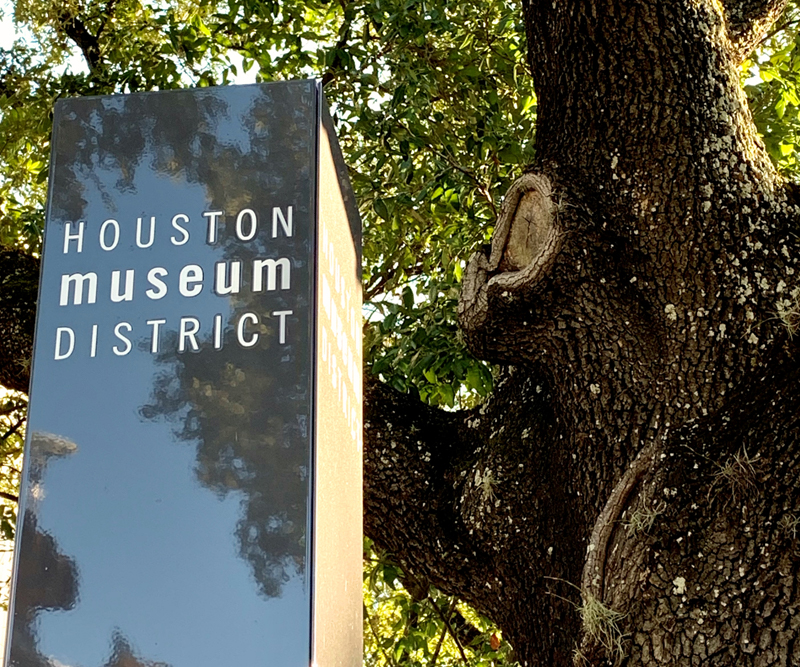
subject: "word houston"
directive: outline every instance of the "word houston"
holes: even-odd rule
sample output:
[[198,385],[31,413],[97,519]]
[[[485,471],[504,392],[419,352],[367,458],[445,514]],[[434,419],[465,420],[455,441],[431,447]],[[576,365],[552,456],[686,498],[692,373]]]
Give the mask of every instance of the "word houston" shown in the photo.
[[[260,228],[257,214],[253,209],[245,208],[238,212],[235,223],[235,235],[241,241],[252,241]],[[68,254],[73,247],[78,254],[83,252],[87,226],[86,221],[66,222],[64,230],[63,254]],[[107,218],[100,227],[97,238],[100,248],[107,252],[116,249],[122,237],[122,227],[115,218]],[[189,242],[191,233],[191,217],[184,213],[178,213],[172,217],[170,242],[177,247]],[[293,236],[293,207],[288,205],[285,213],[280,207],[273,207],[271,237],[277,238],[281,230],[286,237]],[[156,216],[151,216],[147,225],[142,217],[137,218],[135,241],[137,247],[144,249],[151,247],[155,243],[157,225]],[[215,244],[218,239],[219,220],[225,215],[224,211],[206,211],[201,214],[207,221],[206,240],[208,244]]]

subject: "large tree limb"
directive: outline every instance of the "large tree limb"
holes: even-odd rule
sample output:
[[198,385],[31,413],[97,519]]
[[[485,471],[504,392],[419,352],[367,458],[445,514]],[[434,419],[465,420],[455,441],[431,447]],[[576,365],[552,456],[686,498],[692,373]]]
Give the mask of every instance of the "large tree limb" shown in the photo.
[[723,5],[727,16],[728,32],[732,47],[732,54],[737,63],[744,60],[767,33],[770,28],[778,19],[788,4],[788,0],[724,0]]
[[[412,576],[428,580],[446,592],[460,596],[500,622],[507,637],[521,648],[520,657],[535,656],[545,664],[562,664],[570,658],[579,617],[565,598],[576,600],[576,589],[562,582],[578,585],[594,511],[590,498],[578,492],[580,469],[587,465],[564,446],[564,420],[552,411],[553,394],[530,368],[510,368],[500,374],[493,397],[479,409],[458,414],[434,410],[369,378],[365,395],[365,529],[378,545],[390,550]],[[541,624],[544,617],[553,624]]]
[[95,75],[99,69],[101,64],[101,54],[99,38],[99,34],[94,34],[89,30],[84,22],[69,9],[65,9],[58,14],[58,20],[59,26],[66,36],[70,39],[79,47],[90,70]]
[[18,250],[5,249],[0,251],[0,385],[10,389],[27,392],[30,378],[30,361],[32,350],[39,272],[39,260]]
[[382,547],[394,553],[402,565],[439,586],[462,593],[468,589],[479,565],[477,561],[470,563],[470,549],[454,517],[454,491],[449,480],[454,462],[462,448],[461,415],[433,409],[408,396],[396,391],[368,376],[365,385],[365,531]]

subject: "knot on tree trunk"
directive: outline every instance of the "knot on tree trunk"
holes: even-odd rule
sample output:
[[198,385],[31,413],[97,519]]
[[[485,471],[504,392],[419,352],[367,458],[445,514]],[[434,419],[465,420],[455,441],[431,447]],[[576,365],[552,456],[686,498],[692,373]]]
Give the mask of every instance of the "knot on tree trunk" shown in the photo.
[[459,322],[468,337],[479,332],[486,322],[490,311],[492,295],[496,293],[509,297],[535,284],[546,274],[561,246],[562,237],[557,224],[558,207],[553,200],[550,181],[545,175],[527,173],[514,182],[505,195],[488,251],[477,251],[468,261],[463,282],[459,306]]

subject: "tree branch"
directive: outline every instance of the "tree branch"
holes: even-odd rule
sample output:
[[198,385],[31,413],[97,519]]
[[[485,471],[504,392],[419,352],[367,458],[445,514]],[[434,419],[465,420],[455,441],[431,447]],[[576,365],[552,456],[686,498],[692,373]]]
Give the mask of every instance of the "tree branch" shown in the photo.
[[781,32],[790,28],[800,23],[800,19],[795,20],[789,20],[778,25],[774,27],[767,33],[763,36],[757,46],[759,47],[765,44],[771,39],[776,36]]
[[[441,633],[435,649],[434,653],[430,662],[429,667],[435,667],[436,663],[437,663],[439,654],[443,645],[444,640],[447,634],[447,626],[445,625]],[[456,602],[454,597],[448,609],[447,617],[449,618],[455,608]]]
[[92,73],[96,73],[100,65],[100,57],[99,34],[95,35],[90,32],[83,21],[71,13],[67,8],[58,13],[57,19],[60,27],[64,34],[74,42],[80,49]]
[[350,39],[353,17],[347,17],[347,3],[343,0],[340,3],[345,15],[344,21],[339,31],[340,35],[339,39],[333,48],[334,52],[334,56],[330,65],[322,76],[322,83],[323,87],[334,81],[339,71],[344,68],[344,63],[341,57],[340,52],[345,49]]
[[19,499],[18,496],[13,494],[2,491],[0,491],[0,498],[13,502],[17,503]]
[[386,663],[388,665],[396,666],[396,662],[394,659],[383,647],[380,636],[376,630],[374,617],[369,612],[365,603],[363,606],[363,612],[371,632],[375,641],[376,645],[383,655]]
[[0,437],[0,441],[6,441],[10,437],[16,433],[26,421],[25,419],[21,419],[16,422],[13,426]]
[[429,597],[430,602],[443,622],[447,630],[455,642],[462,658],[465,667],[468,667],[469,663],[461,642],[450,623],[450,617],[455,606],[455,600],[451,603],[448,614],[446,614],[441,610],[436,602]]
[[[465,564],[459,555],[466,550],[454,524],[452,490],[447,488],[446,477],[460,443],[458,424],[462,415],[436,410],[390,388],[368,375],[365,382],[365,489],[365,532],[382,548],[393,553],[404,568],[431,581],[436,586],[453,586],[449,580],[456,560],[460,569]],[[461,582],[467,588],[471,569],[468,565]]]
[[38,286],[39,260],[20,251],[9,249],[0,249],[0,386],[27,393],[28,389]]
[[737,62],[742,62],[763,39],[772,25],[779,19],[789,0],[722,0],[727,15],[728,31]]
[[[587,460],[576,459],[559,434],[559,420],[551,411],[553,396],[530,368],[501,370],[492,398],[474,411],[440,412],[367,377],[365,387],[365,532],[383,549],[389,550],[406,572],[427,580],[443,592],[461,597],[500,624],[513,646],[516,638],[535,636],[533,654],[545,664],[555,664],[553,655],[569,655],[579,619],[570,603],[546,595],[545,575],[578,583],[591,524],[596,516],[593,498],[569,493]],[[535,600],[535,617],[551,619],[560,629],[554,636],[549,625],[531,623],[532,615],[520,615],[513,599]]]
[[410,135],[415,136],[423,141],[426,148],[438,157],[448,162],[453,170],[455,170],[462,174],[472,181],[479,194],[484,198],[495,216],[498,212],[493,197],[486,184],[473,172],[459,165],[454,158],[445,151],[438,150],[433,143],[429,141],[427,137],[417,135],[401,120],[395,117],[394,121]]

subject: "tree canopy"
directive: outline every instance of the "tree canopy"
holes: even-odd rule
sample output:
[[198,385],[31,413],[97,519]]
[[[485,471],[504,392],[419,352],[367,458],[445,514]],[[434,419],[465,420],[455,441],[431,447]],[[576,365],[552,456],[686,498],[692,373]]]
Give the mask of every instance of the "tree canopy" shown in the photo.
[[[400,390],[414,389],[430,404],[451,406],[471,393],[484,396],[491,385],[490,371],[463,349],[455,325],[455,306],[465,259],[480,245],[489,241],[503,193],[534,156],[535,93],[527,67],[523,15],[513,3],[489,2],[460,7],[449,2],[203,2],[29,2],[5,6],[6,20],[17,26],[17,39],[2,52],[2,189],[0,193],[2,246],[36,254],[42,239],[52,105],[59,96],[108,94],[193,86],[224,85],[243,75],[256,82],[309,76],[323,79],[332,104],[365,225],[365,297],[368,304],[367,352],[374,371]],[[797,31],[800,11],[793,2],[740,69],[755,120],[772,158],[788,176],[796,174],[799,122]]]
[[[518,331],[498,349],[485,340],[499,341],[507,322],[516,321],[510,305],[495,324],[486,329],[458,326],[458,302],[469,256],[491,244],[511,185],[526,171],[551,171],[542,198],[553,201],[560,226],[584,229],[569,216],[604,218],[613,234],[593,228],[585,241],[621,264],[616,248],[629,247],[628,231],[614,226],[634,208],[632,191],[646,192],[654,169],[636,171],[636,160],[668,142],[642,126],[639,151],[604,114],[625,118],[623,106],[678,108],[643,84],[636,102],[603,72],[620,71],[632,81],[659,79],[679,99],[700,94],[717,98],[726,117],[738,114],[727,79],[710,92],[692,83],[716,74],[718,49],[691,51],[691,36],[670,27],[666,15],[646,57],[637,37],[626,33],[616,50],[597,35],[648,15],[650,3],[575,2],[575,17],[549,13],[536,1],[521,7],[503,0],[464,4],[437,0],[282,1],[218,0],[19,0],[3,9],[19,30],[18,39],[3,48],[0,66],[0,243],[2,247],[2,384],[13,390],[26,391],[36,269],[43,225],[52,105],[57,97],[230,84],[244,76],[260,81],[314,76],[324,81],[364,222],[365,345],[367,373],[385,383],[368,393],[375,405],[389,405],[423,432],[453,414],[477,424],[492,394],[519,428],[499,421],[481,436],[493,442],[499,429],[514,433],[502,451],[521,468],[531,464],[525,429],[543,441],[551,436],[533,426],[533,416],[553,423],[586,419],[551,406],[567,373],[536,370],[525,392],[525,418],[515,412],[519,396],[502,399],[504,386],[514,385],[505,366],[536,367],[533,353],[521,360],[512,353],[514,345],[565,355]],[[402,570],[380,549],[367,552],[368,612],[366,631],[369,664],[504,664],[511,651],[493,625],[429,585],[467,597],[477,608],[496,617],[497,601],[486,601],[486,591],[466,596],[470,569],[450,560],[434,573],[402,555]],[[775,184],[790,183],[800,172],[800,4],[777,2],[725,3],[724,28],[738,77],[763,146],[749,151],[770,156]],[[552,621],[570,629],[591,613],[610,614],[580,655],[591,664],[622,658],[614,650],[631,639],[620,629],[602,594],[587,598],[571,556],[529,595],[551,595],[558,606]],[[516,485],[534,484],[488,463],[478,448],[442,444],[436,457],[459,463],[442,477],[464,497],[445,501],[474,518]],[[755,477],[759,453],[718,455],[703,450],[714,485],[743,495]],[[609,484],[583,480],[601,510],[638,450],[617,447],[586,476],[609,477]],[[617,170],[629,189],[606,196],[576,186],[584,170]],[[796,290],[788,279],[783,298],[772,301],[770,318],[793,335],[800,326]],[[8,470],[16,477],[21,396],[13,395],[7,407]],[[577,637],[551,642],[513,627],[513,638],[547,647],[539,664],[563,664],[562,649]],[[664,511],[660,498],[625,518],[645,534]],[[719,31],[711,2],[687,2],[706,24]],[[374,533],[395,528],[367,518],[368,531],[382,548],[397,543]],[[486,518],[470,524],[485,542],[501,544]],[[631,419],[636,419],[636,399],[607,398]],[[577,34],[591,60],[580,63],[566,43]],[[529,603],[518,590],[506,604],[524,618]],[[736,339],[725,360],[748,354],[747,336]],[[589,304],[586,279],[564,283]],[[591,293],[605,312],[628,304]],[[730,370],[731,392],[746,385],[747,373]],[[551,138],[563,137],[572,160],[555,154]],[[13,528],[12,496],[0,527],[7,536]],[[604,354],[577,345],[577,359],[600,359]],[[434,429],[444,442],[459,441],[443,422]],[[629,283],[659,280],[645,271],[624,276]],[[579,331],[577,309],[557,326]],[[589,393],[605,397],[600,378],[587,383]],[[673,117],[675,135],[695,120]],[[582,72],[597,101],[581,95]],[[452,530],[443,518],[429,529],[445,534]],[[725,207],[753,206],[733,194]],[[668,321],[676,311],[672,300],[660,308]],[[737,466],[745,471],[744,481],[728,483]],[[674,33],[672,53],[658,39]],[[710,180],[685,195],[700,198]],[[738,328],[725,319],[715,325],[731,332]],[[414,402],[448,410],[428,413]],[[520,654],[533,665],[533,647]],[[682,48],[695,59],[679,63]],[[522,505],[540,502],[535,492]],[[532,611],[528,623],[542,621]],[[640,311],[652,308],[644,297]],[[482,566],[497,567],[488,556]]]

